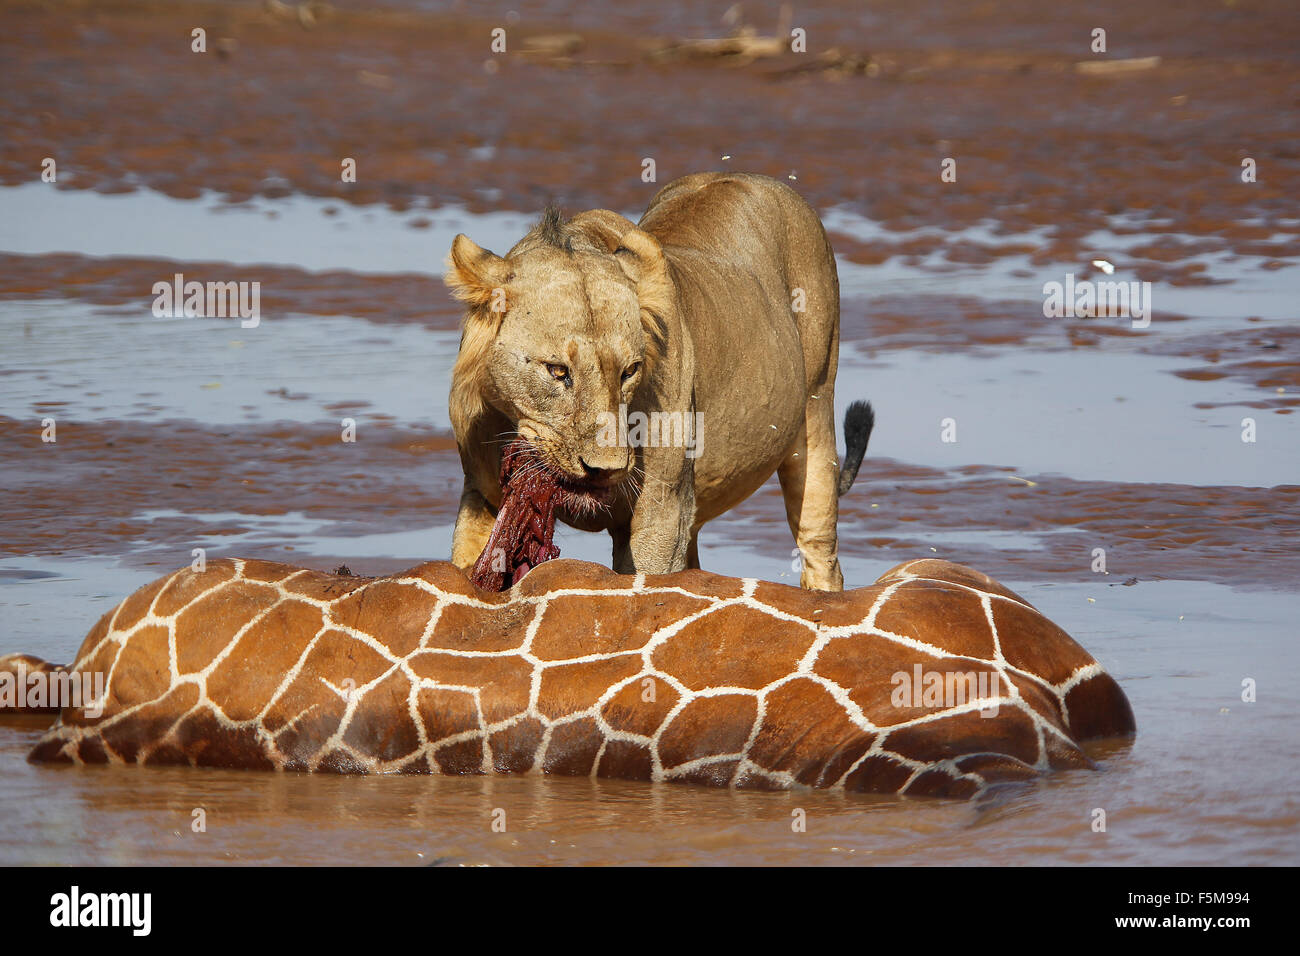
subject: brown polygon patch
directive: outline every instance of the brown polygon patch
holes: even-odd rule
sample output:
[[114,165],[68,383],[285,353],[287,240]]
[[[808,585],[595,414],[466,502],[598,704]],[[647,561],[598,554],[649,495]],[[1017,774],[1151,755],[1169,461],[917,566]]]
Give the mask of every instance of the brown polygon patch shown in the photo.
[[1053,685],[1063,682],[1078,668],[1094,663],[1094,659],[1059,627],[1038,613],[1004,601],[993,601],[992,606],[994,621],[997,627],[1004,658],[1012,665],[1033,674]]
[[420,716],[426,737],[431,743],[472,730],[480,727],[478,712],[473,696],[469,691],[444,688],[433,688],[423,687],[417,693],[417,710]]
[[[864,634],[856,634],[831,640],[820,652],[813,668],[814,672],[844,688],[869,721],[878,726],[886,726],[917,718],[933,712],[931,708],[913,706],[911,693],[903,693],[909,685],[896,681],[896,675],[903,675],[911,682],[917,663],[921,664],[923,671],[942,668],[945,663],[954,663],[950,659],[932,657],[879,636]],[[894,693],[896,689],[903,695],[902,706],[894,706]],[[972,667],[972,661],[954,662],[964,668]]]
[[1065,730],[1065,723],[1061,709],[1058,695],[1052,690],[1045,688],[1039,683],[1030,678],[1012,671],[1007,671],[1006,676],[1017,689],[1023,702],[1030,707],[1048,722],[1061,729]]
[[1096,765],[1076,744],[1055,734],[1044,733],[1044,746],[1049,766],[1053,769],[1096,769]]
[[1066,696],[1065,701],[1069,716],[1069,731],[1076,740],[1081,741],[1105,737],[1130,735],[1136,731],[1135,720],[1130,703],[1114,678],[1103,672],[1074,686]]
[[483,747],[482,736],[476,736],[464,741],[447,745],[436,750],[434,756],[443,774],[483,774]]
[[318,772],[345,774],[362,774],[368,772],[369,768],[365,762],[359,760],[351,754],[341,749],[333,749],[322,757],[316,768]]
[[[606,703],[602,710],[602,716],[613,730],[648,736],[652,736],[678,701],[678,692],[667,682],[653,675],[647,675],[642,679],[637,679],[626,685]],[[644,699],[648,689],[653,689],[653,699],[648,701]],[[651,681],[652,685],[644,682]]]
[[627,595],[608,596],[561,596],[550,600],[531,646],[532,654],[543,660],[561,660],[593,654],[617,653],[643,648],[657,629],[676,622],[709,606],[709,602],[674,594],[637,596]]
[[433,773],[428,759],[426,755],[422,753],[414,759],[403,764],[398,771],[403,774],[423,774],[425,775]]
[[284,581],[281,586],[289,595],[297,595],[319,601],[334,601],[369,583],[373,579],[356,576],[342,576],[311,571]]
[[253,726],[230,727],[221,723],[211,709],[202,707],[188,716],[176,729],[174,736],[178,748],[188,761],[198,766],[232,769],[246,769],[267,770],[274,769],[274,764],[266,753],[265,747]]
[[[800,678],[781,685],[766,696],[766,713],[780,715],[777,720],[765,720],[748,754],[748,759],[767,770],[789,772],[802,784],[813,786],[821,779],[824,771],[830,780],[835,780],[870,747],[873,736],[855,725],[827,689],[811,680]],[[837,772],[826,763],[832,755],[840,767]]]
[[747,767],[735,781],[733,785],[736,789],[760,791],[782,791],[788,789],[786,785],[779,781],[770,778]]
[[940,797],[964,799],[974,795],[979,789],[979,784],[972,780],[953,776],[943,770],[927,770],[917,776],[904,792],[909,796],[926,797]]
[[425,647],[486,652],[497,652],[515,649],[523,644],[527,628],[536,612],[536,606],[520,602],[493,608],[481,608],[460,604],[445,604],[436,626]]
[[729,600],[742,597],[745,583],[740,579],[696,569],[688,569],[677,573],[659,575],[647,574],[644,579],[644,588],[679,588],[704,598]]
[[921,762],[930,763],[978,752],[1006,753],[1034,766],[1039,760],[1039,740],[1037,730],[1030,717],[1017,707],[1003,704],[996,717],[982,717],[978,711],[969,711],[898,729],[890,733],[884,746],[904,757]]
[[344,632],[331,629],[320,635],[309,652],[294,687],[302,687],[306,677],[306,685],[312,688],[312,700],[327,696],[336,696],[333,691],[321,684],[320,680],[326,681],[338,688],[346,689],[349,678],[354,688],[359,688],[375,680],[392,668],[394,664],[366,643]]
[[188,606],[204,593],[234,578],[236,573],[234,563],[226,558],[206,562],[204,572],[195,572],[190,567],[175,572],[159,595],[153,612],[160,617],[168,617]]
[[291,668],[323,623],[321,611],[314,606],[296,601],[283,601],[259,620],[242,636],[230,655],[221,662],[207,679],[207,690],[211,699],[219,702],[224,712],[233,720],[249,720],[261,713]]
[[146,702],[155,702],[166,693],[170,685],[168,630],[163,626],[151,625],[136,632],[121,650],[108,687],[101,720],[131,706]]
[[135,762],[142,748],[150,746],[165,736],[177,722],[180,716],[197,704],[199,697],[198,688],[192,684],[184,684],[164,696],[160,693],[136,709],[128,716],[100,728],[99,734],[107,748],[127,762]]
[[568,590],[626,590],[631,588],[634,578],[630,575],[620,575],[602,565],[590,562],[562,558],[545,562],[530,570],[520,583],[509,590],[512,599],[534,597],[555,591]]
[[919,582],[902,587],[891,596],[879,610],[874,623],[879,629],[937,647],[954,656],[968,656],[987,660],[995,657],[995,647],[992,634],[979,596],[958,588],[930,583]]
[[[165,576],[140,588],[121,602],[116,611],[115,631],[127,631],[145,617],[156,596],[173,580]],[[233,576],[233,568],[229,575]],[[88,651],[89,646],[83,645]]]
[[534,717],[525,717],[505,729],[492,734],[489,741],[492,755],[494,769],[501,773],[524,773],[532,768],[543,737],[544,727],[540,720]]
[[670,674],[693,691],[710,687],[738,687],[759,689],[793,672],[816,638],[809,628],[799,624],[783,621],[745,606],[727,606],[689,624],[654,650],[652,659],[656,668]]
[[334,603],[330,609],[331,622],[373,635],[382,635],[382,641],[394,656],[404,657],[416,649],[432,615],[438,599],[433,595],[413,585],[401,585],[390,581],[378,580],[358,589]]
[[600,660],[568,664],[555,664],[544,668],[541,672],[537,709],[546,719],[555,720],[593,707],[611,686],[640,672],[644,666],[640,654],[629,654]]
[[466,573],[448,561],[439,561],[425,563],[401,573],[391,576],[398,578],[420,578],[447,595],[458,595],[493,604],[505,603],[506,597],[502,594],[481,591],[471,583]]
[[619,740],[609,740],[606,745],[597,770],[598,776],[618,779],[649,780],[652,773],[652,756],[648,745]]
[[202,670],[233,641],[236,634],[263,612],[281,600],[277,591],[265,585],[239,584],[200,596],[176,616],[174,623],[176,638],[178,672],[182,675]]
[[[270,583],[278,583],[293,574],[301,573],[303,569],[290,566],[285,564],[254,559],[244,559],[243,566],[240,576],[246,580]],[[306,578],[319,576],[317,572],[308,571],[301,576]]]
[[845,779],[845,789],[854,792],[887,793],[896,793],[913,774],[913,769],[883,754],[873,754],[862,761]]
[[880,588],[865,588],[839,592],[816,591],[767,581],[759,581],[753,595],[755,600],[823,627],[857,626],[867,616]]
[[728,787],[736,773],[740,763],[740,758],[732,758],[695,766],[687,771],[672,775],[674,781],[717,787]]
[[418,677],[444,684],[478,688],[485,721],[490,724],[499,723],[527,710],[533,667],[519,655],[506,655],[499,657],[465,657],[425,650],[410,657],[409,665]]
[[724,694],[715,696],[697,698],[689,702],[672,720],[664,730],[659,740],[658,751],[662,767],[669,768],[702,757],[740,752],[748,739],[757,716],[757,700],[754,696],[737,694]]
[[542,769],[547,773],[562,775],[590,775],[601,746],[605,739],[593,718],[585,717],[552,726],[549,742],[542,763]]
[[401,670],[395,670],[376,685],[366,690],[355,706],[342,740],[355,750],[384,761],[392,761],[413,753],[420,748],[419,732],[410,713],[409,701],[411,682]]
[[[101,739],[97,736],[92,735],[82,739],[77,750],[78,756],[83,762],[96,764],[107,763],[109,759]],[[51,759],[47,757],[39,758],[34,752],[31,759]],[[63,743],[60,741],[60,750]]]
[[[892,568],[878,579],[877,584],[887,584],[910,576],[950,582],[987,592],[1002,595],[1026,605],[1030,603],[994,579],[969,567],[940,559],[922,559],[903,563]],[[915,585],[907,584],[908,589]]]
[[1039,771],[1029,764],[1010,756],[1003,754],[980,753],[966,756],[958,759],[955,764],[964,772],[977,774],[988,783],[999,783],[1032,780],[1039,776]]

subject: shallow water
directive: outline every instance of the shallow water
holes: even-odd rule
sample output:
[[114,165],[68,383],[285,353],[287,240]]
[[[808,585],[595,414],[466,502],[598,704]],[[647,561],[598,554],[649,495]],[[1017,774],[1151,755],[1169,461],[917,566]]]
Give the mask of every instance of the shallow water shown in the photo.
[[30,255],[71,252],[92,256],[143,256],[186,261],[219,261],[241,266],[263,264],[295,266],[310,270],[341,269],[364,273],[422,272],[441,275],[448,248],[456,234],[472,228],[480,244],[503,254],[531,225],[535,217],[515,212],[469,214],[457,208],[417,209],[398,214],[383,205],[355,206],[346,202],[297,195],[228,204],[211,195],[196,200],[178,200],[146,189],[112,195],[33,184],[0,188],[0,203],[6,210],[5,226],[0,227],[0,249]]
[[[683,786],[538,777],[391,777],[366,779],[165,768],[72,768],[28,765],[23,758],[40,733],[30,718],[0,723],[0,771],[8,807],[0,838],[0,863],[177,864],[181,863],[592,864],[1040,863],[1139,864],[1295,863],[1300,853],[1300,773],[1292,754],[1300,706],[1286,690],[1300,675],[1294,652],[1291,597],[1185,582],[1164,582],[1136,587],[1010,583],[1073,634],[1121,681],[1133,704],[1140,732],[1134,744],[1093,751],[1103,770],[1051,775],[1032,785],[970,803],[797,791],[762,795]],[[75,617],[58,606],[98,613],[115,603],[103,593],[150,580],[154,571],[123,573],[103,563],[66,561],[72,580],[14,581],[3,574],[17,563],[0,561],[0,614],[32,623],[43,634]],[[57,657],[69,653],[77,640],[42,640],[21,627],[22,647]],[[1239,682],[1249,676],[1258,681],[1258,702],[1241,703]],[[1090,829],[1096,807],[1106,810],[1107,832]],[[794,809],[807,812],[807,832],[791,830]],[[725,554],[713,554],[712,567],[738,573]],[[497,809],[505,810],[506,833],[490,831]],[[196,808],[205,811],[206,833],[191,830]]]
[[[447,250],[457,233],[466,232],[482,246],[503,255],[533,223],[534,216],[515,212],[470,212],[458,206],[432,206],[429,200],[399,213],[381,204],[362,205],[301,195],[226,203],[214,194],[191,200],[175,199],[148,189],[110,195],[33,183],[0,188],[0,204],[7,212],[0,229],[0,251],[31,255],[77,253],[88,256],[134,256],[197,262],[223,261],[241,267],[236,278],[257,278],[247,267],[264,263],[312,270],[341,269],[362,273],[422,273],[442,277]],[[838,265],[843,296],[868,298],[903,294],[971,296],[1042,303],[1044,282],[1063,282],[1067,271],[1083,277],[1094,257],[1112,262],[1117,271],[1104,279],[1133,282],[1144,259],[1130,252],[1155,236],[1188,243],[1205,242],[1204,238],[1173,233],[1159,224],[1115,217],[1115,226],[1129,234],[1097,229],[1078,241],[1089,252],[1073,263],[1035,264],[1027,254],[1007,254],[974,267],[949,260],[950,249],[970,242],[988,247],[1043,246],[1053,230],[1049,227],[1018,233],[997,232],[995,220],[959,230],[930,227],[899,231],[838,207],[825,212],[824,225],[833,236],[901,245],[920,236],[943,239],[939,248],[923,255],[898,255],[868,267],[839,256]],[[1184,256],[1182,265],[1201,264],[1212,284],[1185,287],[1163,284],[1153,296],[1153,321],[1172,315],[1238,320],[1243,313],[1270,321],[1296,319],[1295,296],[1300,280],[1287,269],[1266,269],[1274,254],[1239,255],[1219,242],[1220,252]],[[639,210],[619,210],[635,222]],[[1281,255],[1285,233],[1274,238]]]
[[[1070,862],[1100,864],[1295,863],[1300,856],[1300,774],[1293,756],[1300,705],[1285,689],[1300,679],[1292,594],[1277,590],[1244,592],[1205,581],[1149,581],[1122,588],[1119,573],[1078,583],[1006,580],[1088,648],[1119,680],[1133,702],[1140,733],[1132,747],[1097,754],[1103,772],[1063,774],[971,804],[811,793],[743,794],[673,786],[556,779],[349,779],[180,770],[74,770],[28,765],[23,758],[40,733],[30,720],[0,725],[0,784],[8,809],[0,834],[0,863],[321,863],[454,864],[625,863],[717,864]],[[346,316],[270,316],[258,330],[236,330],[231,322],[153,319],[146,306],[89,309],[78,301],[8,301],[0,307],[9,374],[0,377],[5,407],[31,418],[51,410],[70,422],[191,419],[220,430],[263,419],[334,423],[339,403],[436,431],[448,428],[441,403],[456,336],[411,325],[381,326]],[[876,399],[881,425],[872,445],[881,455],[946,469],[982,462],[1078,477],[1269,485],[1298,473],[1294,417],[1268,416],[1280,431],[1244,457],[1234,428],[1239,409],[1198,410],[1190,398],[1232,399],[1247,386],[1228,380],[1189,383],[1168,373],[1185,362],[1125,350],[1107,356],[1105,385],[1094,380],[1099,354],[1009,348],[979,357],[902,349],[875,353],[858,341],[845,343],[840,404],[862,389]],[[448,554],[452,525],[416,521],[403,530],[373,531],[301,511],[273,514],[212,510],[193,504],[136,511],[128,540],[105,541],[105,555],[43,554],[0,558],[0,620],[5,621],[3,647],[67,661],[91,623],[130,591],[186,560],[189,547],[315,563],[333,557],[369,572]],[[717,521],[702,538],[702,562],[713,570],[795,583],[790,545],[778,520],[757,547],[734,544],[728,531],[749,519]],[[915,527],[916,553],[948,556],[963,543],[1029,554],[1062,528],[966,532]],[[563,529],[556,540],[566,556],[608,562],[608,539]],[[890,564],[857,551],[843,559],[849,586],[871,581]],[[939,418],[953,408],[960,424],[956,445],[939,442]],[[1241,680],[1259,681],[1259,701],[1241,703]],[[1107,810],[1108,832],[1091,832],[1092,810]],[[806,834],[790,829],[796,807],[809,814]],[[507,832],[489,830],[496,809],[506,812]],[[198,808],[206,811],[206,833],[190,830]]]
[[347,316],[263,315],[256,328],[242,328],[237,320],[153,317],[148,300],[131,307],[88,307],[82,302],[53,300],[9,300],[0,312],[0,339],[5,351],[5,374],[0,376],[0,406],[9,414],[56,415],[79,421],[190,419],[218,426],[263,421],[336,422],[351,410],[364,409],[367,416],[420,422],[442,430],[451,428],[445,402],[460,335],[403,324],[378,325]]
[[[1148,354],[1112,338],[1097,349],[985,349],[980,356],[900,349],[882,351],[870,340],[842,344],[836,399],[839,418],[853,399],[870,398],[879,422],[871,443],[874,454],[943,469],[970,464],[1004,465],[1025,474],[1063,474],[1086,480],[1272,487],[1300,477],[1300,416],[1259,413],[1243,406],[1259,397],[1259,387],[1230,378],[1193,382],[1172,374],[1189,366],[1187,358]],[[349,316],[266,315],[256,328],[243,329],[233,320],[153,317],[146,304],[107,308],[60,300],[9,300],[0,312],[0,342],[5,346],[5,374],[0,375],[0,406],[10,414],[92,421],[190,419],[214,425],[277,421],[337,423],[343,418],[404,421],[444,432],[450,429],[446,402],[459,334],[395,322],[379,325]],[[1241,442],[1242,421],[1247,416],[1262,420],[1255,443]]]
[[[929,227],[896,232],[860,215],[841,209],[832,209],[823,218],[828,232],[858,240],[900,244],[921,237],[941,240],[935,250],[922,254],[896,255],[884,262],[867,266],[840,258],[839,267],[842,294],[871,299],[885,295],[970,296],[1043,305],[1045,282],[1064,283],[1066,273],[1107,281],[1139,282],[1143,266],[1153,263],[1138,249],[1156,239],[1193,246],[1207,243],[1206,238],[1172,232],[1166,224],[1129,217],[1114,217],[1114,228],[1090,232],[1078,240],[1079,258],[1050,264],[1035,263],[1033,255],[1020,252],[1001,253],[989,262],[971,266],[950,259],[953,248],[972,243],[989,250],[1001,247],[1039,248],[1046,245],[1055,230],[1047,226],[1024,232],[999,232],[996,220],[963,229]],[[1208,240],[1216,251],[1179,256],[1179,266],[1200,266],[1198,284],[1181,286],[1160,282],[1152,293],[1152,321],[1157,332],[1169,316],[1206,318],[1216,328],[1231,327],[1246,315],[1269,321],[1295,321],[1297,290],[1300,286],[1293,260],[1273,268],[1287,252],[1290,235],[1282,233],[1265,238],[1260,254],[1245,255],[1234,252],[1225,240]],[[1094,259],[1113,266],[1111,274],[1092,267]]]
[[[865,585],[898,561],[929,555],[970,562],[1016,589],[1085,646],[1119,680],[1137,713],[1137,739],[1093,751],[1101,771],[1060,773],[971,802],[797,792],[763,793],[537,776],[344,778],[164,768],[67,768],[26,764],[40,721],[0,720],[0,863],[439,864],[1300,863],[1300,650],[1295,640],[1300,522],[1300,261],[1293,175],[1295,52],[1284,46],[1291,10],[1193,1],[1176,32],[1163,11],[1115,3],[1106,9],[1117,56],[1165,55],[1166,66],[1133,80],[1088,80],[1073,72],[1086,12],[914,3],[885,15],[813,2],[797,12],[813,44],[870,54],[876,75],[769,75],[767,65],[656,63],[633,51],[649,34],[721,35],[720,10],[524,3],[512,32],[592,31],[577,62],[520,60],[486,71],[475,14],[414,0],[407,21],[351,11],[343,27],[270,31],[259,16],[222,25],[240,40],[223,76],[240,110],[211,107],[212,79],[168,45],[194,20],[187,3],[102,13],[25,12],[0,41],[15,82],[0,105],[9,150],[0,155],[0,605],[0,648],[69,661],[94,621],[134,589],[190,560],[191,548],[380,574],[448,554],[460,474],[445,408],[457,313],[437,279],[456,232],[500,253],[522,235],[549,197],[637,214],[657,186],[639,180],[639,156],[658,156],[660,180],[724,162],[786,178],[820,208],[836,251],[845,308],[837,404],[873,399],[879,423],[856,487],[842,503],[841,545],[847,585]],[[705,568],[790,583],[798,577],[774,481],[701,535]],[[1100,274],[1092,259],[1112,264],[1114,281],[1152,280],[1153,322],[1043,319],[1043,283]],[[262,323],[153,317],[151,285],[179,271],[197,280],[265,280]],[[563,556],[608,562],[609,539],[560,528]],[[354,134],[366,143],[360,182],[342,187],[332,156]],[[1245,142],[1260,160],[1260,183],[1237,182],[1236,157]],[[938,185],[933,166],[946,154],[962,156],[961,186]],[[59,185],[34,183],[34,156],[59,155]],[[58,443],[40,442],[41,419],[58,419]],[[358,420],[358,442],[339,443],[343,417]],[[1095,548],[1108,550],[1111,574],[1091,571]],[[1246,416],[1258,421],[1256,442],[1239,440]],[[807,833],[791,830],[793,810],[807,811]],[[506,833],[491,832],[494,810],[506,811]]]

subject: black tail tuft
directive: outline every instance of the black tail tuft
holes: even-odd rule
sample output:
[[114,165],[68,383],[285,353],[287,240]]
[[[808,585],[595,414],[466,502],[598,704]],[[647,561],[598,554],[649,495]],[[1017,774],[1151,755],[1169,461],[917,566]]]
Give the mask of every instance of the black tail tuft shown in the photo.
[[874,426],[874,412],[871,403],[859,400],[851,403],[846,412],[843,428],[846,446],[846,455],[839,475],[838,495],[843,496],[852,486],[859,470]]

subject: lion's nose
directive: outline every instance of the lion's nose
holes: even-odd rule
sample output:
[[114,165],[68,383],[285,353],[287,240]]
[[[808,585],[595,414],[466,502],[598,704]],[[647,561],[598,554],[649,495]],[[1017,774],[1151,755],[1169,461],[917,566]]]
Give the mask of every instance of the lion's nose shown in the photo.
[[578,459],[584,471],[585,480],[596,483],[604,483],[608,482],[625,469],[621,467],[614,468],[593,466],[584,459]]

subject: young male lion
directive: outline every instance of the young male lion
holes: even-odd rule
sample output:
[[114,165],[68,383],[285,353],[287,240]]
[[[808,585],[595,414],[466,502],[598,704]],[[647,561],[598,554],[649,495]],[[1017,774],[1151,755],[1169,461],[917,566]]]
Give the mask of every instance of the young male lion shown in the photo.
[[873,425],[870,405],[854,402],[845,419],[847,454],[842,470],[835,451],[834,392],[839,340],[839,292],[833,253],[817,215],[790,187],[754,174],[701,173],[680,178],[660,190],[637,225],[610,210],[590,210],[564,222],[554,208],[502,258],[457,235],[448,262],[447,284],[468,306],[451,388],[450,413],[466,477],[454,533],[452,561],[464,569],[476,564],[504,499],[500,478],[503,445],[523,441],[538,468],[547,469],[566,490],[557,518],[583,530],[608,530],[612,537],[615,571],[665,573],[698,566],[699,527],[742,501],[778,472],[789,524],[802,556],[802,587],[840,591],[844,585],[837,552],[837,497],[852,486]]

